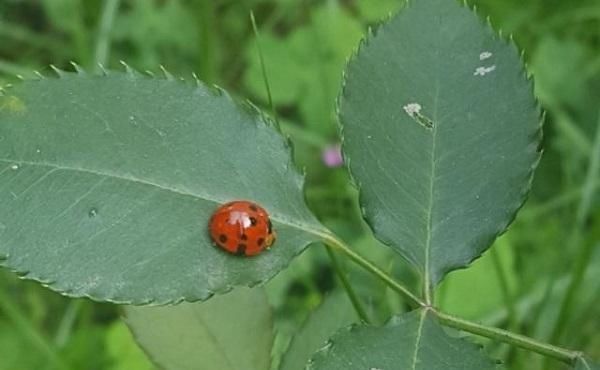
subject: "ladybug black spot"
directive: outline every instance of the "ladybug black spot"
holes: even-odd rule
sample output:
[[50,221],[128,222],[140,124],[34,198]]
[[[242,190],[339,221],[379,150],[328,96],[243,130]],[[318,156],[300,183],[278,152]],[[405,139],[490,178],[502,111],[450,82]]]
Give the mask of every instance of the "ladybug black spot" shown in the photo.
[[246,234],[242,234],[241,236],[241,240],[247,241],[246,240],[248,239]]
[[264,244],[264,240],[263,238],[259,238],[257,241],[258,246],[260,247]]
[[246,249],[247,248],[246,244],[239,244],[237,248],[236,253],[238,255],[245,255]]
[[222,243],[226,243],[227,241],[227,236],[223,234],[219,235],[219,241]]
[[255,212],[259,211],[257,210],[259,209],[255,206],[257,205],[251,204],[250,203],[249,209]]
[[250,217],[251,226],[256,226],[257,223],[257,219],[254,217]]

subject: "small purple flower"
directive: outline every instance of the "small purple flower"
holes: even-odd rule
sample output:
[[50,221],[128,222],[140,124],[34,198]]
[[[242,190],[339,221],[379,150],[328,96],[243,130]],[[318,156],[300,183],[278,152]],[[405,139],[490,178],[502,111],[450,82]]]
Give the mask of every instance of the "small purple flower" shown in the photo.
[[324,163],[327,167],[334,168],[342,166],[344,162],[342,157],[341,146],[340,144],[335,144],[326,147],[322,153],[322,159]]

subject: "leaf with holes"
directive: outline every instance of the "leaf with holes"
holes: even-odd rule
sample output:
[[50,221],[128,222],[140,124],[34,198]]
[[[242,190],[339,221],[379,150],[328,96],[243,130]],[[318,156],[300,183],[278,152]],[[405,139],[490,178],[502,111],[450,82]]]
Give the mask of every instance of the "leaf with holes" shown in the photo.
[[201,370],[262,370],[269,369],[271,359],[270,354],[273,338],[272,314],[265,292],[260,288],[239,288],[226,295],[216,297],[206,302],[160,307],[140,307],[130,306],[126,308],[126,320],[137,341],[162,370],[186,370],[190,369]]
[[396,16],[376,30],[364,43],[347,68],[344,88],[340,100],[339,114],[343,129],[343,150],[353,176],[360,190],[365,217],[379,239],[400,253],[422,272],[428,289],[440,281],[447,272],[467,265],[489,247],[495,238],[505,230],[526,198],[534,169],[538,161],[541,129],[540,112],[516,47],[502,40],[470,10],[453,0],[414,0]]
[[[301,176],[295,171],[286,141],[251,107],[238,105],[223,91],[209,89],[199,84],[145,77],[129,71],[125,73],[111,72],[104,76],[64,73],[58,79],[48,78],[37,81],[26,81],[6,90],[0,100],[0,246],[1,264],[29,278],[40,281],[55,290],[71,296],[88,296],[97,300],[136,304],[202,300],[237,285],[253,285],[267,280],[284,267],[324,230],[304,204]],[[254,258],[232,256],[213,247],[207,229],[210,214],[222,203],[234,199],[247,199],[259,202],[270,214],[279,239],[270,250]]]
[[395,317],[384,327],[362,326],[354,326],[337,333],[324,348],[317,352],[310,362],[308,370],[388,370],[398,369],[407,370],[494,370],[499,368],[495,362],[485,356],[479,347],[467,341],[449,336],[426,311],[415,312]]

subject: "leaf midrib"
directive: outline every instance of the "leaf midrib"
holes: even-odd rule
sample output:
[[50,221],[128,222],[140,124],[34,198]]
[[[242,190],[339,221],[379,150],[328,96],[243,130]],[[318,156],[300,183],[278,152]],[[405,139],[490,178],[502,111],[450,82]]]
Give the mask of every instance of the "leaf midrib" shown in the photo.
[[418,359],[419,352],[421,347],[420,345],[423,334],[424,323],[426,318],[427,312],[427,310],[424,310],[421,312],[417,334],[415,341],[415,346],[412,360],[411,369],[412,370],[416,370],[417,363],[419,362]]
[[228,357],[228,352],[216,335],[214,334],[212,330],[205,321],[201,313],[193,309],[193,316],[200,325],[205,329],[207,334],[212,340],[213,346],[222,356],[224,358],[227,365],[228,369],[235,370],[232,360]]
[[[221,205],[229,200],[223,199],[219,199],[203,194],[196,194],[143,179],[119,175],[114,173],[98,171],[84,168],[65,166],[47,162],[37,162],[18,160],[12,160],[5,158],[0,158],[0,162],[19,165],[27,165],[43,167],[48,167],[56,170],[80,172],[91,174],[98,176],[116,179],[118,180],[132,182],[144,185],[155,187],[165,191],[210,202],[216,205]],[[276,214],[271,214],[270,218],[279,223],[322,238],[327,233],[324,231],[317,230],[306,224],[293,222],[287,219],[280,217]]]
[[432,222],[433,205],[434,181],[436,174],[436,145],[438,126],[439,125],[438,114],[439,86],[439,79],[436,79],[436,87],[433,104],[433,114],[432,114],[434,125],[432,129],[432,139],[430,181],[428,206],[427,207],[427,222],[425,252],[425,267],[424,292],[427,303],[431,303],[431,282],[430,259],[431,239],[433,227]]

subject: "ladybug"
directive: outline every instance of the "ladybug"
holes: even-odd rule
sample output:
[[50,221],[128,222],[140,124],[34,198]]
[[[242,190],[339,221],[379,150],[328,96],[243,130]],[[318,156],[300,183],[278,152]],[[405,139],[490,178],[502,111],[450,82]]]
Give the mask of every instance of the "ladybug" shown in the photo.
[[215,245],[228,252],[236,255],[247,256],[255,256],[271,246],[275,243],[276,234],[273,230],[271,221],[266,210],[255,203],[243,200],[238,200],[221,205],[213,214],[209,222],[209,229],[210,235]]

